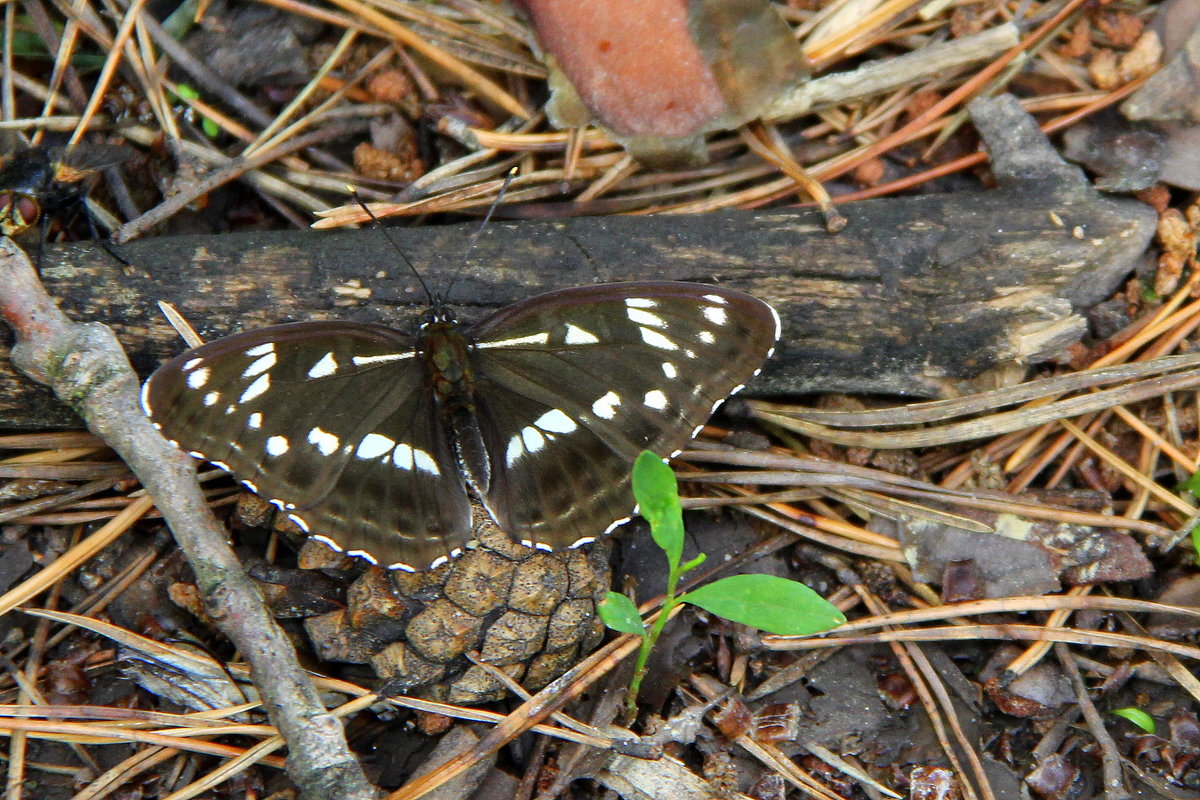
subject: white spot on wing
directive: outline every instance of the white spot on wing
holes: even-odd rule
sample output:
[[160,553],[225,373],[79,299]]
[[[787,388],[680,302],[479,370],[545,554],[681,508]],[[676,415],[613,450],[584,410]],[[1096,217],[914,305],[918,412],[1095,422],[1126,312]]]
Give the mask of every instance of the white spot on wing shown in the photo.
[[698,336],[701,341],[707,344],[711,344],[715,343],[715,338],[712,332],[708,331],[701,331]]
[[242,378],[249,378],[261,374],[265,372],[275,365],[277,359],[275,353],[271,352],[259,358],[250,364],[242,374]]
[[728,302],[727,298],[716,294],[707,294],[702,297],[708,301],[718,305],[726,305]]
[[647,298],[627,298],[625,302],[626,308],[655,308],[659,304],[655,300]]
[[334,357],[332,352],[327,352],[324,356],[313,365],[308,371],[307,375],[311,378],[320,378],[333,374],[337,371],[338,365]]
[[648,325],[657,328],[665,328],[666,324],[664,320],[656,314],[637,308],[628,308],[627,315],[630,320],[641,325]]
[[660,390],[653,390],[646,393],[644,397],[644,403],[647,407],[659,410],[665,410],[667,406],[667,399],[664,393]]
[[328,456],[335,452],[340,445],[340,439],[335,435],[325,431],[319,427],[315,427],[308,432],[307,441],[315,446],[322,455]]
[[560,409],[554,409],[547,412],[534,422],[534,425],[541,430],[552,433],[569,433],[573,431],[577,428],[577,424]]
[[392,461],[394,466],[400,469],[413,470],[413,449],[407,444],[402,443],[397,445],[392,455]]
[[415,356],[415,352],[408,352],[406,353],[398,353],[384,354],[372,356],[353,356],[351,360],[354,365],[361,366],[407,359]]
[[307,523],[300,517],[294,514],[288,514],[287,518],[299,527],[303,532],[308,533],[310,529]]
[[247,387],[238,400],[239,403],[245,403],[258,397],[267,391],[270,386],[270,377],[268,373],[264,373],[257,378]]
[[260,412],[255,412],[248,417],[247,422],[247,426],[253,429],[257,429],[261,428],[263,416]]
[[662,362],[661,367],[662,371],[667,378],[674,379],[676,378],[678,374],[675,365],[669,362]]
[[677,345],[669,339],[656,331],[645,327],[640,327],[641,337],[645,343],[657,348],[665,350],[674,350],[678,349]]
[[482,341],[478,343],[478,347],[485,349],[495,348],[516,347],[524,345],[544,345],[548,343],[549,339],[549,332],[543,332],[522,337],[490,341]]
[[269,456],[277,457],[287,453],[290,447],[289,441],[286,437],[279,435],[268,437],[266,444],[266,450]]
[[370,433],[361,440],[355,454],[359,459],[370,459],[382,456],[394,449],[396,442],[391,438],[375,433]]
[[436,462],[430,454],[422,449],[413,448],[413,458],[416,468],[423,471],[436,476],[441,474]]
[[526,451],[530,453],[535,453],[544,447],[546,441],[544,436],[534,427],[528,426],[521,430],[521,435]]
[[594,344],[599,342],[598,338],[590,332],[573,324],[567,323],[566,328],[565,343],[571,345]]
[[728,319],[726,311],[722,308],[713,306],[708,306],[703,308],[702,312],[705,317],[715,324],[720,325],[725,325]]
[[216,404],[220,398],[219,392],[211,391],[206,394],[203,399],[203,405],[206,407],[210,407]]
[[206,384],[210,376],[211,372],[208,367],[203,367],[192,372],[188,375],[186,381],[189,388],[194,389],[200,389]]
[[203,360],[203,359],[199,357],[195,357],[186,361],[183,365],[182,368],[183,371],[189,371],[193,369],[199,365]]
[[506,465],[511,467],[523,456],[525,452],[521,437],[519,434],[510,439],[505,455]]
[[273,342],[267,342],[245,351],[245,355],[252,357],[257,357],[265,355],[274,351],[275,346]]
[[620,405],[621,401],[618,395],[610,391],[603,396],[595,401],[592,405],[592,411],[597,416],[606,419],[614,419],[616,412],[616,407]]

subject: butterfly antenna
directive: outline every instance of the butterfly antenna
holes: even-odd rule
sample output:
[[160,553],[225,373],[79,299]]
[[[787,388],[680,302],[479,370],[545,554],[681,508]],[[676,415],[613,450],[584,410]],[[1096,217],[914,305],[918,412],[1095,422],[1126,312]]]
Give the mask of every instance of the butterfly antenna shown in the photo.
[[496,210],[501,203],[518,171],[517,166],[509,170],[501,187],[496,197],[489,206],[481,223],[471,236],[463,256],[462,262],[452,277],[445,293],[446,298],[449,298],[452,289],[462,271],[469,262],[469,258],[475,247],[481,234],[490,222]]
[[402,249],[363,200],[355,187],[347,185],[347,188],[352,198],[367,215],[375,226],[384,236],[417,279],[426,295],[429,306],[438,305],[438,300],[431,291],[420,273]]

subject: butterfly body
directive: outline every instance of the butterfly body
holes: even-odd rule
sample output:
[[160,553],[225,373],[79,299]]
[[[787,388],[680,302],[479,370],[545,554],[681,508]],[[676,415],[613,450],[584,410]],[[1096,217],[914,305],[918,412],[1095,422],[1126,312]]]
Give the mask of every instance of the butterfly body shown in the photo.
[[478,425],[473,371],[470,364],[472,345],[460,329],[451,311],[443,310],[441,300],[435,300],[434,308],[420,327],[415,348],[425,363],[443,427],[449,430],[460,473],[476,497],[485,497],[490,486],[490,467],[482,434]]
[[331,546],[393,566],[421,568],[457,554],[472,536],[471,497],[477,499],[502,529],[529,546],[556,548],[587,542],[626,521],[635,508],[628,477],[634,458],[643,448],[671,456],[687,443],[719,403],[756,373],[778,338],[778,319],[770,306],[743,293],[703,284],[636,282],[561,289],[510,305],[469,327],[460,326],[450,311],[436,301],[412,336],[383,326],[344,322],[297,323],[241,333],[196,348],[163,365],[143,387],[143,407],[158,427],[181,447],[226,469]]

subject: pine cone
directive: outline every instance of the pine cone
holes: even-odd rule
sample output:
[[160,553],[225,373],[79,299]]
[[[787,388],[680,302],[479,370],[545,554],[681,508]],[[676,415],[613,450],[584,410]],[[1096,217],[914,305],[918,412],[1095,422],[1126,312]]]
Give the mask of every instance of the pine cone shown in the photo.
[[[363,566],[363,562],[341,556],[319,542],[308,540],[301,546],[299,567],[348,576],[343,607],[305,617],[303,626],[318,657],[328,661],[369,664],[381,680],[383,693],[407,694],[459,704],[485,703],[504,697],[509,692],[492,674],[467,659],[468,652],[496,667],[530,691],[536,691],[566,671],[601,642],[604,630],[595,609],[609,587],[608,547],[605,542],[551,553],[518,545],[483,515],[486,522],[476,527],[476,545],[433,571],[412,573]],[[239,516],[251,525],[264,522],[258,499],[248,495],[239,504]],[[278,608],[281,604],[281,590],[272,591],[269,583],[263,588]],[[273,581],[260,572],[259,580]]]

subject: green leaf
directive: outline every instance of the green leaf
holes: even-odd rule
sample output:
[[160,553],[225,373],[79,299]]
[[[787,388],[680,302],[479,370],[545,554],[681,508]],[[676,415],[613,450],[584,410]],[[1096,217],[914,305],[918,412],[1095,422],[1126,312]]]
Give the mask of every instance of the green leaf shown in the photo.
[[1154,720],[1147,712],[1135,707],[1125,707],[1127,708],[1116,709],[1111,711],[1112,714],[1122,717],[1147,733],[1154,734],[1156,729],[1156,725]]
[[1176,486],[1176,491],[1185,491],[1190,493],[1193,497],[1200,498],[1200,472],[1196,472]]
[[644,634],[644,626],[637,609],[633,602],[625,595],[610,591],[598,607],[599,616],[606,626],[618,632],[635,634],[640,636]]
[[199,98],[200,94],[198,90],[186,83],[179,83],[175,92],[176,95],[182,99],[189,100],[195,100]]
[[681,559],[684,540],[684,531],[676,478],[670,467],[663,463],[660,457],[649,451],[642,451],[635,462],[632,481],[634,494],[641,514],[649,523],[654,540],[667,555],[669,564],[673,569]]
[[1198,524],[1193,526],[1190,534],[1191,536],[1193,547],[1196,553],[1195,562],[1200,567],[1200,524]]
[[804,584],[771,575],[754,574],[730,576],[706,585],[683,595],[679,600],[691,603],[726,619],[758,628],[766,632],[787,635],[807,635],[829,630],[845,622],[845,617],[838,609]]

